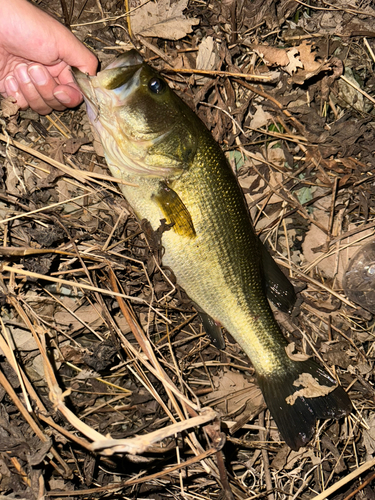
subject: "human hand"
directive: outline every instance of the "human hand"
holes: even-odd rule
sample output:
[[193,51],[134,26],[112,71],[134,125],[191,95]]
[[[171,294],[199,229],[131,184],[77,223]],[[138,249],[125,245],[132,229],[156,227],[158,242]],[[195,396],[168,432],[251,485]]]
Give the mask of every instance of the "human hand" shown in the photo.
[[97,67],[97,59],[68,29],[47,14],[25,0],[0,0],[0,92],[4,97],[13,96],[16,100],[21,109],[31,108],[40,114],[47,114],[53,110],[63,110],[67,107],[75,107],[83,100],[69,67],[73,66],[90,75],[94,75]]

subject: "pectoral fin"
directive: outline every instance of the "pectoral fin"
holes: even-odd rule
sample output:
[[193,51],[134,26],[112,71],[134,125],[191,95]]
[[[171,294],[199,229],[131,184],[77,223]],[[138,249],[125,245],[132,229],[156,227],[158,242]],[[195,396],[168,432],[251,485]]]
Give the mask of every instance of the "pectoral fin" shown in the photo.
[[177,193],[164,183],[160,183],[159,191],[153,195],[153,200],[157,203],[166,219],[168,224],[173,224],[172,230],[178,234],[190,238],[194,238],[196,234],[191,216],[187,208]]

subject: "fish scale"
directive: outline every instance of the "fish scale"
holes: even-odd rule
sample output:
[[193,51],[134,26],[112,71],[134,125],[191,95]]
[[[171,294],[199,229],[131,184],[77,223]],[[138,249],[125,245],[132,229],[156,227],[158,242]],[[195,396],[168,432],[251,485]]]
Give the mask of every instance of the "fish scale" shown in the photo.
[[[248,216],[242,193],[234,176],[230,170],[222,168],[224,160],[221,150],[206,148],[205,137],[201,137],[194,165],[176,181],[169,183],[184,202],[191,215],[197,235],[194,239],[181,237],[172,231],[164,232],[162,242],[164,250],[163,263],[173,270],[178,283],[186,292],[193,301],[215,320],[220,322],[238,341],[243,347],[258,373],[280,370],[290,363],[284,348],[286,343],[274,319],[263,290],[260,272],[260,256],[255,254],[256,240]],[[125,174],[121,177],[128,182],[140,184],[139,188],[123,186],[122,191],[139,218],[148,220],[156,232],[163,215],[152,198],[157,193],[158,180],[140,179],[135,176]],[[204,168],[210,155],[209,169]],[[218,200],[215,205],[208,200]],[[139,198],[139,189],[144,194]],[[216,153],[217,159],[212,157]]]
[[243,193],[221,149],[205,126],[189,107],[174,94],[157,72],[143,61],[134,50],[121,56],[95,77],[89,77],[76,70],[75,75],[86,101],[89,117],[102,142],[108,165],[113,175],[136,185],[121,185],[123,193],[139,220],[146,219],[156,232],[164,218],[171,227],[162,234],[163,264],[172,270],[179,284],[201,311],[211,319],[204,323],[214,337],[211,326],[220,323],[238,342],[250,359],[256,371],[258,382],[270,411],[284,439],[291,448],[296,449],[306,444],[314,434],[315,420],[322,418],[340,418],[346,416],[352,409],[348,395],[332,376],[313,360],[297,361],[285,351],[287,344],[273,315],[267,299],[264,278],[268,279],[268,292],[272,298],[274,290],[280,291],[286,280],[269,255],[264,255],[263,247],[255,234]]

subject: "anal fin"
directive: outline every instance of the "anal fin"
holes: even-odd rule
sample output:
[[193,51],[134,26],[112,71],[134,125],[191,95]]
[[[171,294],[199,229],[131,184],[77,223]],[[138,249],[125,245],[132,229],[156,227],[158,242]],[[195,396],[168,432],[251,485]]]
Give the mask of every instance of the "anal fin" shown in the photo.
[[214,345],[217,349],[225,349],[225,342],[220,324],[219,324],[209,315],[200,308],[197,304],[193,303],[194,306],[198,313],[199,317],[201,320],[205,331],[211,338]]
[[225,343],[224,339],[220,325],[213,320],[209,315],[203,312],[198,312],[200,318],[202,322],[204,328],[206,332],[211,338],[214,345],[217,349],[225,349]]
[[289,280],[284,274],[274,260],[263,243],[259,240],[259,246],[262,260],[264,277],[266,284],[266,293],[269,300],[277,307],[284,312],[290,313],[296,300],[296,295],[293,286]]

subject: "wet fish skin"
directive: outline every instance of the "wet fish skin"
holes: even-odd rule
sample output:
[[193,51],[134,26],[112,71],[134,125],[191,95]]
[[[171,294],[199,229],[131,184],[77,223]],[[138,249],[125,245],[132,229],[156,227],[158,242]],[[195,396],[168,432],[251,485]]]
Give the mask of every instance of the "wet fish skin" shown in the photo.
[[[138,53],[132,51],[123,55],[95,77],[88,77],[76,70],[75,75],[84,95],[90,119],[102,141],[108,165],[113,175],[138,186],[122,186],[122,191],[139,219],[147,219],[155,232],[163,219],[174,226],[163,234],[162,241],[164,250],[163,264],[173,270],[179,284],[203,311],[229,331],[249,357],[254,367],[265,399],[283,437],[292,449],[298,449],[312,438],[316,418],[340,418],[351,412],[351,403],[346,393],[327,372],[311,359],[301,362],[293,361],[285,351],[287,344],[274,318],[265,294],[261,253],[242,191],[221,149],[205,126],[189,107],[178,98],[154,69],[145,64]],[[331,388],[329,394],[312,396],[302,392],[292,404],[287,399],[302,387],[294,385],[302,373],[310,375],[322,386]]]

